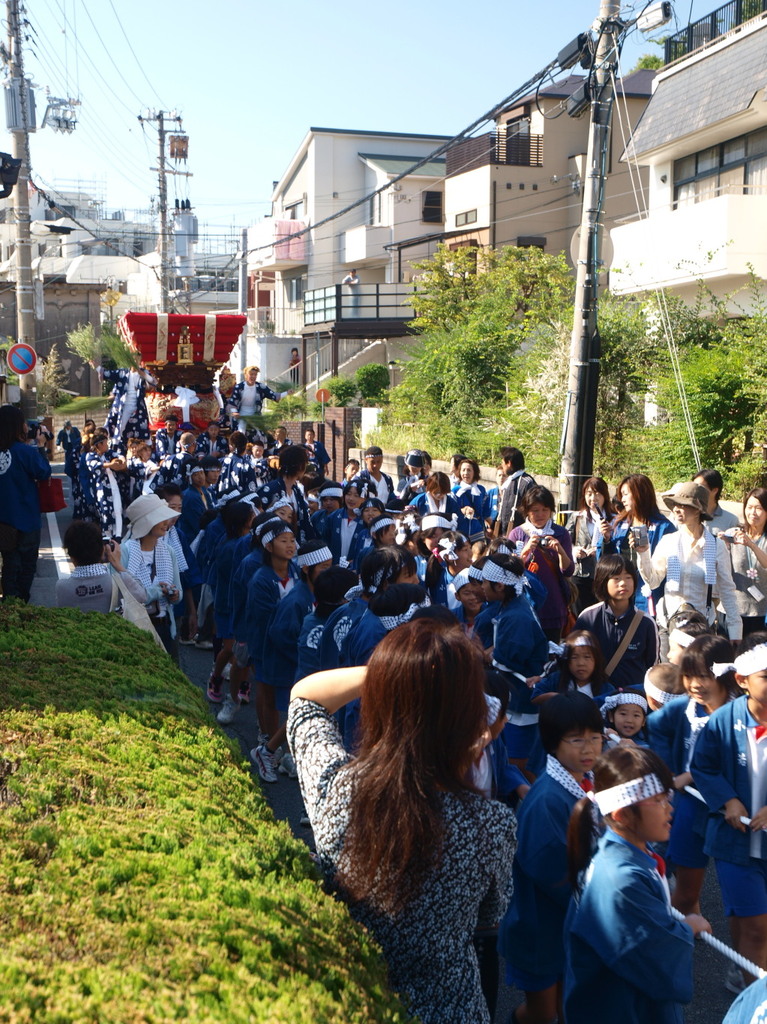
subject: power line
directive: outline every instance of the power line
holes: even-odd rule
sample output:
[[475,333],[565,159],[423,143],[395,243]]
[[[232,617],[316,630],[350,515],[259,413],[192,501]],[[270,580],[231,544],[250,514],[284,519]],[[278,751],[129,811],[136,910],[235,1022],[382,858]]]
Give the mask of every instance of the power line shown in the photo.
[[150,89],[159,101],[162,107],[168,107],[161,98],[149,79],[129,39],[112,0],[109,0],[110,6],[119,26],[124,38],[137,65]]

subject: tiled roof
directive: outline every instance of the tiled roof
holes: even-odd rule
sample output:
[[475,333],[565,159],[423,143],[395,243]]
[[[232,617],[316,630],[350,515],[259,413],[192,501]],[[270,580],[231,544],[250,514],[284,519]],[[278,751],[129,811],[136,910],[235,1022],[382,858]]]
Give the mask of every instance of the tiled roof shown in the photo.
[[721,122],[746,110],[751,104],[756,93],[767,86],[767,25],[762,29],[752,32],[660,79],[653,94],[634,131],[634,151],[638,156],[650,152],[679,139]]

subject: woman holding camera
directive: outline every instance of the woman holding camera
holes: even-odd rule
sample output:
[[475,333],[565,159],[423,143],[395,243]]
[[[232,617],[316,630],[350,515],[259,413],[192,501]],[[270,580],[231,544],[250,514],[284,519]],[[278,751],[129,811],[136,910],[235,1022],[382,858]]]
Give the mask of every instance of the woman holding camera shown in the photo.
[[652,553],[649,543],[642,544],[632,533],[628,541],[639,557],[639,572],[649,586],[655,588],[665,581],[664,595],[657,609],[662,654],[667,653],[668,635],[666,627],[668,620],[685,604],[704,614],[711,625],[715,624],[717,599],[721,601],[727,617],[727,630],[731,641],[739,641],[742,637],[743,626],[738,606],[736,590],[732,576],[729,553],[723,541],[705,529],[704,522],[711,520],[708,510],[708,489],[700,485],[689,482],[677,484],[662,495],[664,502],[672,512],[677,526],[677,532],[664,536]]
[[516,545],[516,553],[522,560],[527,571],[535,574],[547,590],[547,597],[542,607],[538,609],[541,626],[547,639],[558,642],[567,623],[571,596],[568,578],[573,575],[574,567],[571,536],[566,529],[554,523],[555,501],[551,492],[543,486],[535,485],[526,490],[520,504],[520,512],[526,518],[521,526],[513,528],[507,537]]
[[[622,507],[622,511],[612,525],[600,524],[601,540],[597,546],[597,559],[609,554],[620,554],[638,566],[636,550],[648,542],[651,556],[663,537],[676,531],[676,525],[663,515],[658,508],[654,486],[649,478],[642,474],[631,474],[620,481],[617,490],[617,499]],[[663,583],[651,590],[646,584],[635,595],[635,608],[655,615],[657,605],[663,595]],[[635,548],[629,540],[632,535],[636,542]]]

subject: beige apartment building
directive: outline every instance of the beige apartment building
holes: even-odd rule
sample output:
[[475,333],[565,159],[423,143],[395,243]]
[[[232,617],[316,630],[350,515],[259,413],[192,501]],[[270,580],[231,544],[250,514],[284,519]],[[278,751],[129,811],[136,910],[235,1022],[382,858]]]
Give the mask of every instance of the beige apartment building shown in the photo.
[[[444,231],[438,239],[451,246],[536,246],[550,253],[569,252],[573,235],[579,225],[589,129],[589,106],[576,119],[565,112],[568,100],[583,83],[584,77],[573,75],[518,102],[498,115],[493,131],[457,144],[447,152]],[[609,159],[604,222],[607,231],[626,217],[634,215],[638,206],[628,168],[621,160],[630,128],[636,125],[651,95],[654,71],[638,71],[618,81]]]

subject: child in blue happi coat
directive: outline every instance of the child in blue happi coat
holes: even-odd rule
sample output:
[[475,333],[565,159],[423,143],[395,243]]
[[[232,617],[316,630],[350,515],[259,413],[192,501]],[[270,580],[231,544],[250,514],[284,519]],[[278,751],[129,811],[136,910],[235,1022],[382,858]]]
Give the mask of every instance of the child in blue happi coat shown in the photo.
[[499,946],[506,963],[507,982],[525,991],[524,1020],[546,1024],[557,1017],[562,1020],[562,979],[564,971],[564,923],[570,897],[567,863],[567,831],[572,810],[585,792],[593,789],[592,769],[602,751],[603,725],[599,711],[593,700],[583,694],[572,691],[555,695],[542,705],[538,727],[546,758],[545,772],[536,779],[518,811],[518,847],[514,863],[514,897],[501,924]]
[[571,883],[575,890],[565,922],[564,1016],[572,1024],[683,1024],[682,1004],[690,1002],[693,992],[692,960],[694,935],[712,928],[702,916],[693,913],[680,922],[672,915],[665,865],[652,846],[668,840],[671,826],[673,781],[669,769],[652,750],[632,746],[619,746],[605,753],[594,766],[594,800],[606,826],[594,853],[595,826],[592,802],[583,798],[575,805],[568,833],[568,854]]
[[709,858],[704,851],[704,839],[708,815],[707,806],[686,790],[694,785],[690,767],[697,743],[712,713],[739,695],[733,662],[734,653],[730,642],[725,638],[708,634],[695,639],[684,651],[679,669],[686,695],[670,700],[648,718],[649,745],[668,765],[674,776],[674,818],[667,855],[675,867],[676,884],[673,899],[673,905],[683,913],[700,912],[700,895]]
[[[763,968],[767,968],[767,794],[767,632],[757,632],[744,637],[734,662],[737,683],[744,693],[713,712],[700,735],[694,751],[691,768],[694,783],[705,799],[710,811],[706,832],[704,851],[714,857],[724,905],[737,951]],[[744,972],[744,979],[747,984],[753,979]]]

